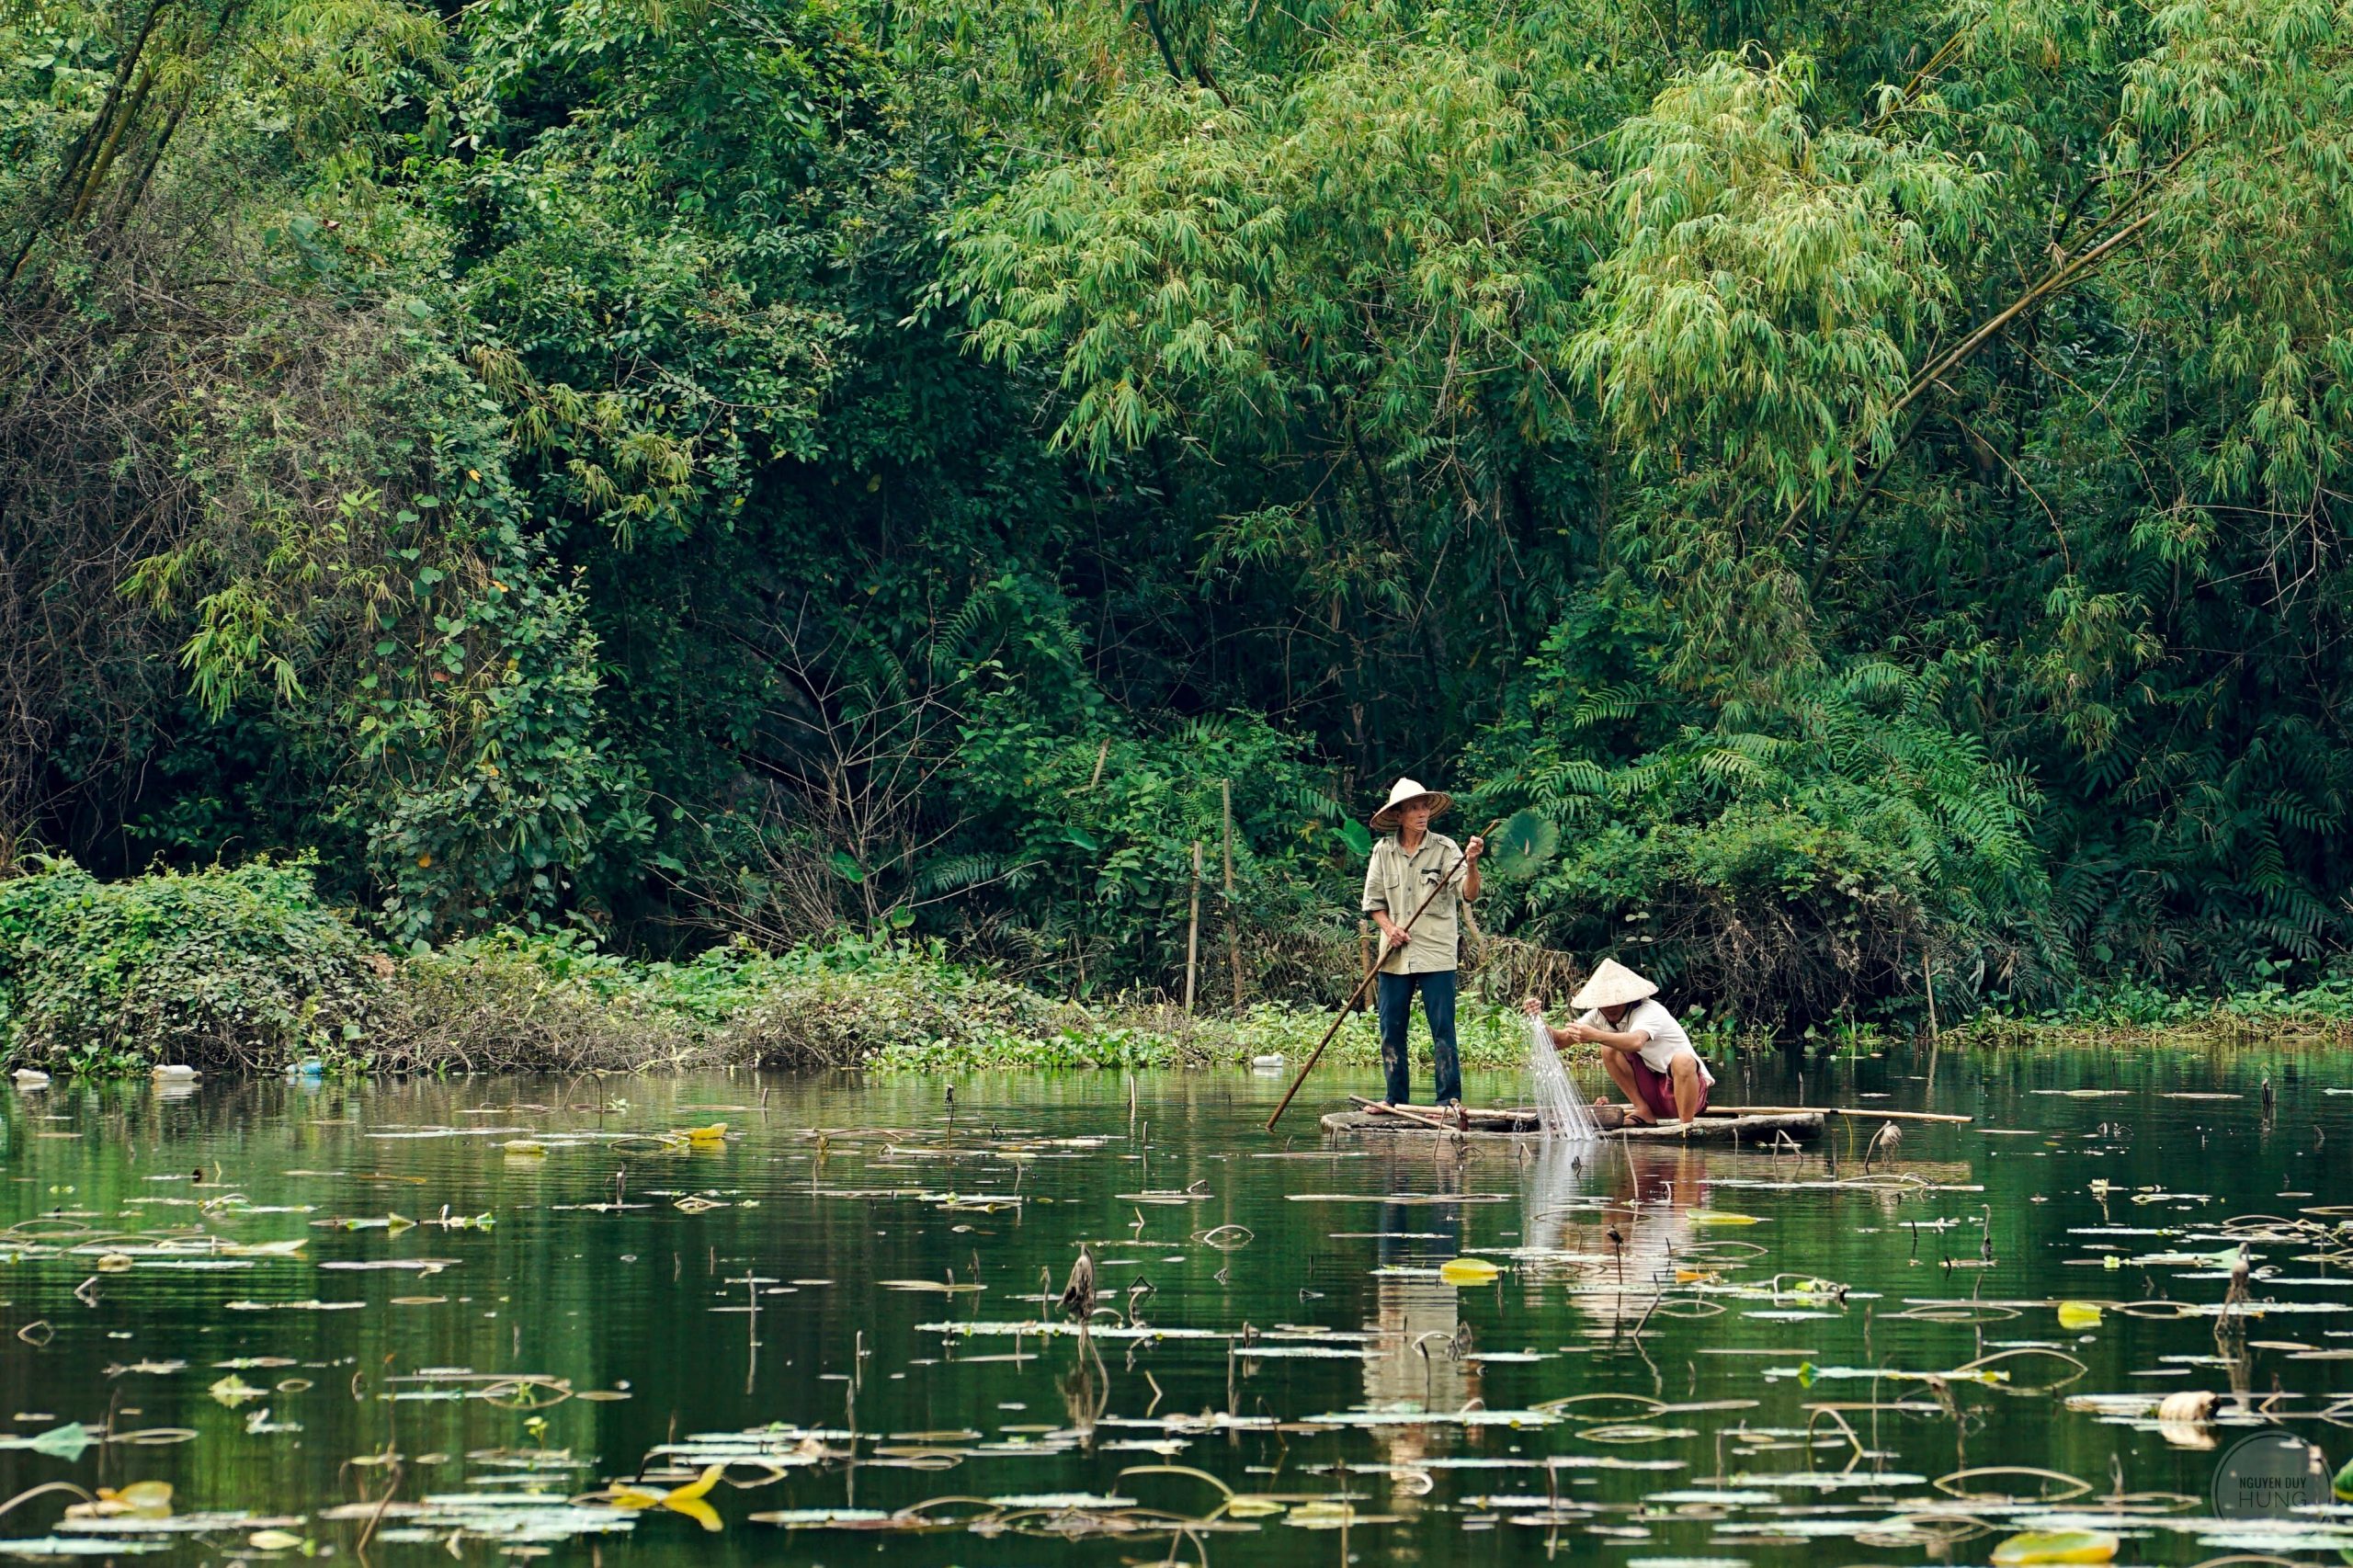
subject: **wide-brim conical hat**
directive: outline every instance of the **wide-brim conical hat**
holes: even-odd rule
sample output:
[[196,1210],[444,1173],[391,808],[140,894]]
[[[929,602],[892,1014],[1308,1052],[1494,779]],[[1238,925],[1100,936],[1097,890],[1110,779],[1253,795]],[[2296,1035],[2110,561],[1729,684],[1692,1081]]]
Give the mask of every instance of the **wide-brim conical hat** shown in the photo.
[[1427,790],[1410,778],[1400,778],[1393,786],[1384,805],[1370,817],[1370,825],[1374,831],[1385,833],[1395,830],[1399,824],[1399,813],[1403,807],[1418,800],[1429,800],[1433,820],[1451,806],[1451,797],[1444,792]]
[[1572,1007],[1587,1010],[1628,1005],[1656,994],[1657,985],[1613,960],[1605,959],[1571,1000]]

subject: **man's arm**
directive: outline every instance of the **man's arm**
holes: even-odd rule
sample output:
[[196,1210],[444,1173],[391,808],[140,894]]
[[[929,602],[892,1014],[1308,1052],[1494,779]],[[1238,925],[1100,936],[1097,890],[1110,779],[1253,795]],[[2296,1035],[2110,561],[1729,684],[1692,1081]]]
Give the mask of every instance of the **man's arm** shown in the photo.
[[1553,1032],[1559,1036],[1629,1054],[1638,1052],[1652,1038],[1650,1029],[1642,1028],[1621,1031],[1611,1031],[1597,1026],[1584,1024],[1580,1020]]
[[[1544,1027],[1555,1049],[1570,1043],[1593,1043],[1627,1053],[1637,1051],[1649,1041],[1652,1033],[1647,1029],[1613,1032],[1586,1023],[1579,1017],[1559,1028]],[[1521,1001],[1522,1009],[1533,1020],[1542,1023],[1541,1000],[1531,994]]]
[[1384,952],[1404,946],[1410,937],[1392,918],[1387,907],[1386,895],[1380,883],[1378,872],[1380,852],[1377,847],[1368,865],[1365,886],[1360,901],[1360,912],[1370,915],[1382,935]]

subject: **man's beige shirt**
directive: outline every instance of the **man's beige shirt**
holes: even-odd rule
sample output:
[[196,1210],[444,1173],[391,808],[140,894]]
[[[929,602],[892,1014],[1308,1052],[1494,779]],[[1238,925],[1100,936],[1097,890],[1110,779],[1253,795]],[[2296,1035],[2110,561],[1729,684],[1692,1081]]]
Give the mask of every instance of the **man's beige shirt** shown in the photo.
[[1384,911],[1393,922],[1403,926],[1443,877],[1448,882],[1413,924],[1409,944],[1388,952],[1379,966],[1381,972],[1395,974],[1449,971],[1458,968],[1460,891],[1467,874],[1458,845],[1447,835],[1428,831],[1415,853],[1408,857],[1393,834],[1376,843],[1370,860],[1360,907],[1366,913]]

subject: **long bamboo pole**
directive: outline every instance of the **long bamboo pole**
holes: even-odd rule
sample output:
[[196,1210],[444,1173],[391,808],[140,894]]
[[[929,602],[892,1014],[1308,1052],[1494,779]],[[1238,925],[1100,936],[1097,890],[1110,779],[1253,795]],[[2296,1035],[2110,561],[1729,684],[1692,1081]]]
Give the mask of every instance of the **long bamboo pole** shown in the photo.
[[[1271,1131],[1340,1029],[1347,1016],[1380,971],[1378,963],[1367,971],[1347,1001],[1343,1003],[1319,1043],[1264,1125]],[[1408,933],[1438,894],[1450,885],[1456,873],[1467,860],[1467,846],[1455,863],[1429,891],[1402,927]],[[1486,831],[1491,834],[1498,824],[1491,824]]]
[[1880,1109],[1865,1107],[1812,1106],[1773,1106],[1718,1107],[1711,1106],[1701,1114],[1711,1117],[1728,1117],[1748,1115],[1823,1114],[1862,1119],[1880,1119],[1956,1124],[1973,1124],[1974,1117],[1955,1114]]

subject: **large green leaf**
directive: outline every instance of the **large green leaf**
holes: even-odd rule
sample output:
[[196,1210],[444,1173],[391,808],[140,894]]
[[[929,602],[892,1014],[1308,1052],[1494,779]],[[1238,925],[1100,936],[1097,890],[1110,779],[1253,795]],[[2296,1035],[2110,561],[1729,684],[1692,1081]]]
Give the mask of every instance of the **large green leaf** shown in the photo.
[[1553,856],[1560,843],[1560,828],[1549,818],[1532,808],[1526,808],[1511,816],[1489,840],[1489,857],[1497,870],[1516,877],[1528,874]]

